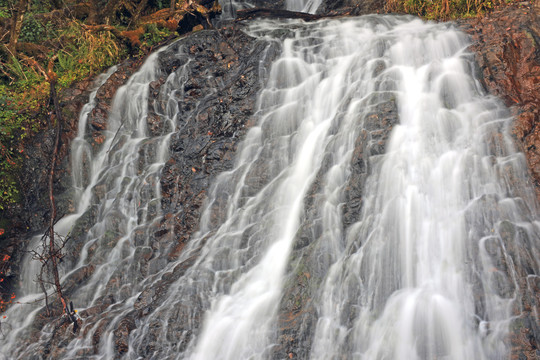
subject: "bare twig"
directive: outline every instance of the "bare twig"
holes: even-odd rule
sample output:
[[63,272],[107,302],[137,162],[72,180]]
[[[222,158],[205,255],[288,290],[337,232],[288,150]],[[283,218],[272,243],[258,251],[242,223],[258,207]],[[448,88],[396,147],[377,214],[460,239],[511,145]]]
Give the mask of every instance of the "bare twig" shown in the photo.
[[48,298],[48,294],[44,284],[43,277],[43,273],[46,268],[46,263],[45,261],[42,265],[40,272],[38,276],[38,281],[41,289],[44,295],[45,306],[47,312],[47,316],[51,317],[51,312],[49,306]]

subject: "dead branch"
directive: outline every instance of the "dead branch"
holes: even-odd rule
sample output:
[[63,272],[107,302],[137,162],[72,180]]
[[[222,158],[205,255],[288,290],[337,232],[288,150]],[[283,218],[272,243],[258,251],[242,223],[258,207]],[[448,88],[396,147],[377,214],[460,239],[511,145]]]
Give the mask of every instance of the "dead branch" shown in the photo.
[[161,20],[166,20],[170,18],[181,17],[186,12],[183,10],[178,10],[172,11],[168,8],[164,8],[153,13],[145,16],[141,16],[140,20],[141,24],[151,23],[155,23]]
[[331,15],[318,15],[292,11],[271,9],[259,8],[253,8],[251,9],[243,9],[237,11],[237,16],[235,21],[249,20],[257,18],[285,19],[302,19],[306,21],[311,21],[318,20],[323,18],[334,17]]
[[18,42],[16,46],[16,49],[18,53],[23,53],[31,57],[36,57],[42,60],[46,59],[50,49],[42,45],[32,43],[24,42]]
[[133,33],[138,31],[137,30],[127,31],[121,31],[114,26],[108,25],[86,25],[82,24],[82,27],[86,30],[92,32],[99,32],[108,31],[114,36],[121,41],[130,46],[137,45],[133,40]]
[[126,38],[122,36],[120,30],[119,31],[116,27],[109,25],[102,24],[100,25],[88,25],[82,24],[82,27],[86,30],[93,32],[98,32],[107,31],[111,32],[114,36],[120,39]]
[[128,26],[132,24],[136,27],[138,23],[142,12],[147,5],[148,1],[149,0],[141,0],[139,4],[137,6],[135,10],[131,22],[130,20],[130,24]]
[[7,47],[9,48],[13,55],[16,55],[16,46],[23,23],[24,16],[27,10],[28,6],[28,0],[19,0],[17,4],[14,12],[12,18],[12,22],[10,32],[10,36],[9,43]]
[[44,262],[41,267],[40,272],[38,276],[38,282],[42,291],[44,295],[45,307],[47,312],[47,316],[50,317],[51,316],[51,312],[49,307],[48,294],[44,284],[43,274],[45,269],[46,269],[46,262]]

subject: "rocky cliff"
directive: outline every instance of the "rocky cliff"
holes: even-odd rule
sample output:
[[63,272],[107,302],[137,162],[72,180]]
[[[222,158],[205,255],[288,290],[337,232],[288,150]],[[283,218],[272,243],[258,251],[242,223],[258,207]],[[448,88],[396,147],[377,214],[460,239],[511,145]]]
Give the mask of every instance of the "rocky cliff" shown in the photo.
[[[163,170],[162,180],[164,220],[156,226],[152,236],[154,245],[167,250],[160,253],[164,261],[175,260],[198,226],[201,208],[210,183],[218,174],[231,168],[233,156],[239,141],[253,122],[254,100],[265,79],[264,71],[279,52],[279,48],[258,42],[243,33],[241,23],[226,23],[220,31],[210,30],[192,33],[173,46],[184,46],[196,60],[190,65],[194,75],[184,87],[185,97],[179,106],[182,132],[174,136],[171,145],[171,157]],[[516,143],[526,154],[531,176],[540,199],[540,133],[537,125],[540,121],[540,5],[537,0],[536,5],[525,2],[502,9],[480,18],[457,22],[457,26],[471,35],[471,50],[475,52],[479,74],[488,91],[502,98],[515,116],[514,132]],[[301,229],[298,242],[293,251],[294,276],[289,279],[281,307],[279,340],[273,358],[306,358],[311,339],[297,338],[301,328],[313,326],[314,317],[311,296],[328,264],[320,263],[302,240],[317,230],[314,223]],[[13,257],[8,279],[14,279],[18,272],[17,262],[22,256],[22,246],[29,233],[43,232],[49,213],[46,192],[47,165],[53,141],[52,132],[38,134],[34,145],[28,148],[22,185],[25,190],[24,201],[19,208],[13,210],[11,230],[3,236],[4,252]],[[536,315],[540,310],[539,280],[527,279],[528,268],[522,272],[520,303],[515,308],[516,320],[512,326],[513,359],[535,359],[538,355],[539,330]],[[385,142],[392,127],[397,121],[394,102],[390,98],[373,113],[367,126],[379,131],[379,136],[367,150],[359,138],[354,158],[356,162],[346,196],[345,218],[351,221],[359,213],[362,202],[362,187],[367,171],[363,158],[364,153],[376,154],[384,152]],[[88,80],[62,95],[62,110],[67,123],[62,137],[61,160],[58,166],[56,188],[61,215],[72,211],[69,193],[69,144],[76,134],[78,113],[86,101],[92,85]],[[184,262],[161,281],[143,292],[135,304],[133,312],[125,316],[114,333],[115,350],[118,356],[127,352],[127,342],[136,322],[159,304],[166,289],[191,264]],[[102,133],[106,126],[106,116],[116,89],[124,83],[141,63],[128,60],[111,76],[97,93],[97,105],[90,115],[87,132],[96,148],[103,142]],[[383,7],[380,1],[365,2],[349,0],[339,2],[325,1],[318,13],[345,13],[354,15],[380,11]],[[159,56],[164,75],[151,85],[151,101],[157,101],[158,90],[168,73],[179,66],[174,47]],[[101,313],[113,300],[103,299],[102,305],[89,309],[83,315],[87,322],[105,318],[101,328],[106,326],[109,319]],[[63,335],[59,332],[42,355],[56,357],[62,354]],[[65,287],[74,291],[77,282],[90,275],[82,272],[71,277]],[[154,132],[160,132],[154,113],[148,115],[149,128]],[[156,349],[149,342],[141,354],[150,356]],[[76,238],[72,247],[73,254],[83,246]],[[143,268],[148,265],[148,259],[142,253],[139,260]],[[98,351],[97,346],[80,356],[89,356]],[[183,323],[179,322],[173,332],[181,332]],[[152,330],[158,337],[160,329],[157,324]],[[525,254],[528,249],[513,249]],[[84,224],[76,231],[85,232]],[[91,221],[93,214],[89,212],[87,222]],[[533,270],[535,265],[531,261],[527,264]],[[273,6],[268,2],[263,2],[265,7]],[[99,329],[94,336],[99,339]]]
[[480,70],[480,76],[489,92],[501,98],[511,110],[516,119],[514,126],[514,133],[518,144],[526,155],[532,178],[540,199],[540,133],[538,127],[540,118],[540,2],[522,2],[496,11],[483,17],[458,22],[459,26],[466,32],[471,35],[472,44],[471,49],[475,54]]
[[[501,98],[511,110],[514,117],[513,132],[518,147],[525,153],[532,181],[536,189],[537,196],[540,200],[540,130],[540,118],[540,2],[523,2],[494,12],[481,18],[458,22],[461,28],[471,36],[472,43],[471,49],[475,54],[480,71],[480,78],[489,92]],[[512,359],[534,359],[540,356],[539,344],[540,334],[538,315],[540,308],[540,282],[537,277],[527,277],[525,269],[520,269],[521,281],[520,279],[521,295],[515,305],[514,311],[516,318],[512,326]],[[531,249],[513,249],[527,262],[526,267],[534,268],[534,263],[528,254]],[[510,248],[513,242],[511,230],[507,243]]]

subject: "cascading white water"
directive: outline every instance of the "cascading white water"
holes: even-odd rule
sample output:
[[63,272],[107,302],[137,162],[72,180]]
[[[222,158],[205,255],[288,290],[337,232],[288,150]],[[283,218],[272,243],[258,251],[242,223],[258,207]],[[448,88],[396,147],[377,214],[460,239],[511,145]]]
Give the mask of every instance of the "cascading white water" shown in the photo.
[[[499,261],[485,250],[489,246],[505,248],[502,239],[505,225],[509,221],[527,233],[529,239],[538,239],[539,229],[535,197],[524,180],[514,181],[517,173],[526,178],[523,155],[514,151],[511,138],[506,129],[511,120],[506,110],[494,99],[485,95],[471,74],[473,67],[466,51],[467,43],[465,36],[445,26],[396,21],[390,26],[379,22],[362,25],[373,31],[367,41],[373,41],[380,48],[379,59],[386,68],[372,80],[393,88],[399,110],[400,124],[394,128],[383,158],[371,159],[372,173],[367,183],[362,214],[358,222],[345,231],[343,238],[328,237],[337,260],[328,272],[318,299],[319,318],[311,354],[312,359],[354,358],[366,359],[505,359],[508,355],[505,337],[508,331],[518,287],[513,266],[517,259],[509,260],[505,269],[495,265]],[[348,31],[350,42],[365,44],[360,31]],[[358,48],[355,55],[368,63],[378,59]],[[329,231],[340,226],[340,220],[324,222]],[[537,243],[524,246],[536,254]],[[340,52],[339,43],[332,53]],[[330,175],[326,181],[336,181]]]
[[[83,107],[79,119],[79,132],[72,145],[72,166],[77,212],[60,220],[54,230],[65,237],[77,228],[77,220],[85,216],[95,221],[86,235],[76,234],[86,238],[79,257],[62,278],[63,282],[71,276],[91,267],[96,269],[92,276],[71,299],[79,309],[90,308],[106,295],[122,300],[128,299],[140,291],[137,286],[140,281],[134,274],[137,270],[138,262],[135,255],[148,248],[149,236],[144,236],[149,226],[160,219],[160,205],[161,191],[159,179],[160,171],[168,157],[169,140],[176,127],[177,102],[167,100],[177,96],[179,84],[184,81],[182,68],[171,74],[163,86],[164,94],[156,111],[160,118],[161,133],[150,138],[147,129],[148,99],[149,84],[157,79],[160,73],[157,62],[158,53],[153,53],[126,85],[118,89],[108,120],[108,127],[101,150],[93,156],[91,146],[85,139],[88,115],[95,106],[95,96],[100,87],[114,71],[115,67],[98,79],[96,89],[91,93],[89,102]],[[32,329],[28,328],[37,313],[43,310],[41,301],[34,305],[30,303],[43,297],[35,283],[37,271],[34,265],[40,263],[27,256],[24,261],[34,271],[24,271],[22,283],[33,285],[24,292],[19,305],[12,306],[7,313],[13,328],[3,345],[1,355],[7,358],[28,358],[48,341],[53,324],[46,325],[41,334],[41,339],[26,348],[16,343]],[[89,343],[83,339],[77,339],[71,343],[72,353],[68,353],[68,357],[81,351]],[[116,288],[105,288],[116,277],[119,283]],[[30,243],[30,249],[39,245],[40,236]],[[97,324],[88,324],[91,335]],[[165,113],[157,111],[160,105]]]
[[[224,0],[220,0],[220,4],[222,8],[222,19],[225,20],[233,19],[235,16],[236,10],[253,8],[258,6],[257,1],[246,1]],[[323,0],[285,0],[285,9],[291,11],[303,12],[310,13],[315,13],[321,4]]]
[[[287,261],[305,215],[304,199],[317,177],[324,179],[319,202],[325,253],[321,255],[335,262],[326,277],[317,302],[320,318],[313,335],[312,358],[420,359],[437,358],[503,358],[507,351],[505,341],[514,295],[506,298],[495,290],[513,282],[513,268],[499,271],[497,281],[492,274],[494,260],[476,248],[487,241],[500,242],[496,227],[507,219],[530,231],[531,239],[538,235],[535,201],[526,184],[523,156],[514,152],[504,129],[509,120],[507,111],[493,98],[485,95],[471,73],[473,69],[465,36],[444,25],[427,24],[407,18],[367,17],[359,19],[312,23],[258,22],[250,27],[250,34],[272,40],[283,37],[283,56],[273,64],[266,89],[260,95],[257,115],[261,122],[247,134],[233,171],[221,175],[209,196],[200,231],[180,263],[202,248],[197,261],[172,288],[167,299],[132,336],[133,356],[137,354],[152,326],[164,327],[153,356],[198,359],[271,358],[277,331],[277,308],[283,290]],[[357,137],[364,131],[364,122],[378,104],[396,101],[401,123],[394,131],[385,156],[374,156],[368,160],[372,172],[365,191],[364,214],[352,227],[344,229],[341,210]],[[181,332],[181,340],[167,339],[168,329],[176,320],[196,324],[201,317],[201,309],[207,308],[199,334],[194,336],[191,330]],[[478,276],[485,309],[480,309],[472,289],[474,276]],[[518,194],[526,196],[522,214],[511,212]],[[522,180],[508,184],[507,167]],[[496,212],[489,209],[493,195],[501,208]],[[498,136],[502,137],[495,145],[487,142]],[[186,351],[177,344],[189,341]]]
[[286,6],[287,10],[303,12],[310,13],[315,13],[315,12],[318,8],[322,2],[322,0],[286,0]]
[[[8,347],[3,347],[0,356],[9,358],[15,357],[10,346],[32,322],[42,306],[32,305],[37,299],[40,303],[43,296],[36,280],[42,264],[33,258],[33,254],[29,252],[22,258],[21,286],[17,303],[22,305],[12,306],[5,314],[10,329],[8,334],[3,334],[4,340],[7,340]],[[94,90],[90,93],[89,102],[82,108],[79,118],[79,129],[77,138],[73,140],[72,148],[73,180],[75,191],[73,200],[75,204],[87,204],[87,200],[81,191],[77,191],[82,186],[84,172],[82,166],[84,159],[91,156],[88,143],[84,140],[86,121],[89,113],[94,107],[96,94],[99,88],[116,70],[115,66],[105,73],[99,76],[94,83]],[[76,220],[81,216],[86,209],[86,205],[80,205],[76,213],[61,219],[55,226],[55,231],[62,236],[67,236]],[[28,249],[39,252],[42,250],[41,235],[37,235],[30,240]]]
[[[324,177],[321,213],[325,246],[336,261],[327,275],[318,298],[319,318],[311,354],[314,359],[351,358],[380,359],[504,359],[508,352],[505,340],[518,287],[512,265],[499,269],[485,247],[502,245],[502,225],[508,221],[525,230],[533,240],[540,232],[534,195],[527,186],[523,155],[515,152],[506,128],[511,119],[498,100],[485,95],[475,78],[465,36],[445,25],[425,24],[417,20],[367,17],[362,19],[325,22],[309,25],[260,22],[250,28],[251,34],[269,37],[284,30],[291,32],[283,42],[283,55],[272,67],[269,83],[259,99],[261,124],[249,133],[235,171],[246,175],[225,174],[214,191],[221,192],[221,182],[238,184],[231,197],[227,219],[207,243],[207,257],[215,265],[203,264],[216,272],[210,308],[190,359],[268,358],[275,333],[276,309],[283,285],[284,268],[304,211],[302,200],[321,168],[325,153],[334,156]],[[340,194],[344,193],[356,139],[373,104],[391,96],[397,102],[400,124],[394,129],[385,156],[371,158],[372,175],[368,178],[362,218],[341,234]],[[248,190],[250,167],[260,163],[273,170],[265,186],[256,191]],[[251,257],[239,262],[245,250],[240,242],[247,229],[258,236],[247,244],[265,248],[253,265]],[[245,269],[228,288],[222,289],[223,273]],[[220,256],[223,246],[236,256],[227,258]],[[246,192],[253,195],[239,202]]]
[[220,0],[220,5],[222,9],[222,13],[221,17],[223,20],[227,20],[234,19],[237,10],[255,7],[251,2],[247,1],[224,0]]
[[[82,216],[93,220],[78,258],[67,271],[64,280],[91,266],[93,271],[74,294],[74,303],[89,312],[79,336],[66,342],[65,358],[115,358],[113,334],[142,292],[191,259],[196,259],[167,290],[163,300],[149,308],[130,334],[126,358],[193,359],[271,359],[278,336],[278,310],[290,271],[290,258],[310,209],[320,226],[319,237],[310,239],[312,248],[324,249],[318,255],[328,266],[313,300],[317,319],[316,327],[303,330],[312,341],[310,359],[495,359],[507,357],[506,336],[517,289],[513,266],[520,261],[504,250],[503,227],[514,226],[529,235],[532,256],[538,252],[539,223],[535,199],[527,185],[523,155],[514,151],[505,129],[511,118],[497,100],[484,94],[475,78],[465,36],[445,24],[427,24],[409,17],[369,16],[358,18],[306,23],[298,21],[257,21],[249,26],[248,34],[282,44],[282,56],[272,64],[265,90],[261,91],[255,115],[259,123],[249,130],[238,152],[233,170],[221,174],[211,187],[198,231],[177,259],[143,278],[136,256],[150,247],[150,227],[161,219],[159,174],[168,157],[169,140],[176,128],[177,105],[189,74],[183,65],[170,75],[161,87],[157,112],[163,130],[152,138],[147,129],[149,84],[159,79],[158,54],[154,54],[116,95],[102,149],[94,155],[85,143],[86,114],[93,105],[92,99],[82,112],[80,133],[73,147],[74,185],[81,200],[77,215],[64,221],[67,233]],[[1,344],[5,358],[29,358],[52,337],[53,324],[45,325],[32,347],[18,340],[30,333],[32,320],[39,311],[13,306],[8,313],[18,325]],[[343,207],[360,146],[366,149],[363,160],[369,170],[359,216],[350,227],[345,225]],[[396,106],[399,120],[386,144],[386,153],[370,152],[381,141],[370,120],[381,103]],[[499,268],[492,249],[505,259],[506,269]],[[180,46],[179,56],[186,65],[190,60]],[[79,166],[84,162],[91,164],[87,175]],[[106,299],[113,298],[111,306],[98,307]],[[304,12],[312,2],[302,2]]]

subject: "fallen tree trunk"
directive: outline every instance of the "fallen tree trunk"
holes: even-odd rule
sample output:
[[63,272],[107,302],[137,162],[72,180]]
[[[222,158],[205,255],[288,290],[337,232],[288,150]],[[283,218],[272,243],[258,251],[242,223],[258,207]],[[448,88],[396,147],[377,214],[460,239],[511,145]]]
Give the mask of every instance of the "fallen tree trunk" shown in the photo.
[[27,12],[28,4],[28,0],[19,0],[14,10],[14,13],[12,17],[12,21],[9,40],[8,47],[14,57],[16,57],[16,47],[18,40],[22,27],[25,13]]
[[[327,15],[320,15],[284,10],[261,8],[253,8],[251,9],[243,9],[236,12],[237,17],[235,21],[249,20],[259,18],[282,19],[300,19],[310,21],[318,20],[323,18],[332,17]],[[340,16],[338,15],[333,15],[334,16]]]

